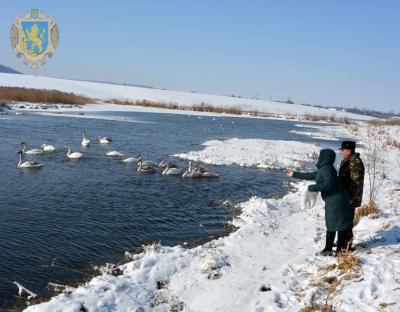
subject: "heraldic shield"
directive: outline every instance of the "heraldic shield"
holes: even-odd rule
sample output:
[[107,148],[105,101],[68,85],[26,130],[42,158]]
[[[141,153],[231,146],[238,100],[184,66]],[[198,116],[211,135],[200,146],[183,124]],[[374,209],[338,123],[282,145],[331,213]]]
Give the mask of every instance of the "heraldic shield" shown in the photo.
[[12,47],[18,57],[24,56],[24,64],[31,65],[32,69],[36,70],[39,65],[45,64],[46,55],[52,57],[58,44],[59,36],[59,31],[54,19],[51,15],[44,16],[42,12],[36,9],[32,9],[24,15],[16,18],[12,26],[10,37]]

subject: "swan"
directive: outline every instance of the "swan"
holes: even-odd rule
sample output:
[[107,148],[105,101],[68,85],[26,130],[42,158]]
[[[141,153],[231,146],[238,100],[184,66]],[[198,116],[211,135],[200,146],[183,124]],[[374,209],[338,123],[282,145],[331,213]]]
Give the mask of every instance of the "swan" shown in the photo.
[[46,152],[50,152],[55,151],[55,147],[53,145],[43,144],[42,143],[41,148],[42,150]]
[[173,175],[181,175],[183,171],[184,170],[175,167],[171,167],[167,166],[162,172],[162,175],[168,176]]
[[41,154],[45,151],[41,149],[36,149],[26,150],[26,144],[25,142],[21,142],[20,144],[22,147],[22,152],[23,154],[32,155]]
[[154,173],[156,171],[156,167],[151,165],[144,165],[142,159],[139,159],[138,162],[138,167],[137,172],[140,173]]
[[124,157],[121,161],[125,163],[127,163],[138,162],[138,158],[136,157],[126,157],[125,159]]
[[37,162],[31,161],[22,162],[22,157],[23,153],[24,152],[20,151],[16,154],[20,156],[19,163],[18,161],[17,168],[31,168],[38,169],[42,167],[44,165],[42,164]]
[[113,157],[123,157],[126,155],[117,151],[109,151],[105,154],[108,156]]
[[167,162],[163,160],[159,163],[159,167],[163,169],[167,168],[167,167],[171,168],[175,168],[178,166],[175,163]]
[[192,160],[190,160],[188,161],[189,165],[188,171],[197,170],[195,171],[202,172],[206,172],[206,169],[203,167],[201,167],[198,165],[197,164],[193,166],[193,164]]
[[63,150],[67,151],[67,157],[70,159],[78,159],[82,157],[83,156],[82,153],[78,152],[71,152],[71,148],[68,146]]
[[86,130],[84,130],[81,144],[83,146],[89,146],[90,142],[90,141],[87,135]]
[[101,143],[102,144],[107,144],[111,142],[113,140],[111,139],[113,138],[104,136],[100,136],[98,137],[97,138],[97,142]]
[[143,166],[152,166],[157,167],[157,164],[155,162],[151,161],[143,161],[143,160],[139,154],[137,157],[138,161],[137,161],[139,165],[139,161],[141,161]]
[[192,162],[193,161],[189,160],[189,165],[188,169],[183,172],[182,177],[185,178],[215,178],[219,176],[219,174],[217,173],[212,172],[208,171],[205,169],[196,165],[194,166],[193,167]]

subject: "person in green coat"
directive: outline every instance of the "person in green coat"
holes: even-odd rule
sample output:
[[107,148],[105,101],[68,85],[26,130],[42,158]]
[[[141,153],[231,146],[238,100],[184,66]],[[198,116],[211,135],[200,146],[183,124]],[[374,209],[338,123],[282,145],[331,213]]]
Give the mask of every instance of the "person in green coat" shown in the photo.
[[316,183],[308,186],[308,190],[312,192],[321,192],[321,196],[325,203],[325,219],[327,231],[325,248],[321,251],[321,255],[328,256],[333,254],[333,246],[336,233],[338,231],[338,239],[336,252],[346,249],[349,244],[352,237],[352,224],[353,220],[348,193],[338,179],[337,172],[334,166],[336,155],[334,151],[330,149],[321,149],[318,161],[316,165],[318,170],[313,172],[305,173],[288,170],[287,175],[297,179],[310,180],[315,180]]

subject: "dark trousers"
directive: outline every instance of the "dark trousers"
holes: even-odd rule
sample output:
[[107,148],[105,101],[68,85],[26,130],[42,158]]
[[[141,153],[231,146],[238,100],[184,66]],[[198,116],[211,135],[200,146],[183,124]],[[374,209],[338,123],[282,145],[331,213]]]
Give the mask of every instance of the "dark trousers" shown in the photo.
[[[338,231],[338,237],[336,253],[342,250],[347,250],[350,246],[351,248],[351,243],[353,236],[352,232],[352,228],[341,231]],[[336,232],[327,231],[326,234],[326,242],[325,246],[324,251],[332,251],[333,246],[336,234]]]

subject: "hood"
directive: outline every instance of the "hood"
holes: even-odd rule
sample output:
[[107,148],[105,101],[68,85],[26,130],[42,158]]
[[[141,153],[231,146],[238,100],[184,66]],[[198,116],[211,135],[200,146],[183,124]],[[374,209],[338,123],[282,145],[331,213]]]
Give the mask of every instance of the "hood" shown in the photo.
[[318,169],[324,166],[329,165],[333,165],[335,161],[336,157],[336,153],[333,150],[329,149],[323,149],[320,151],[319,158],[317,163],[317,167]]

